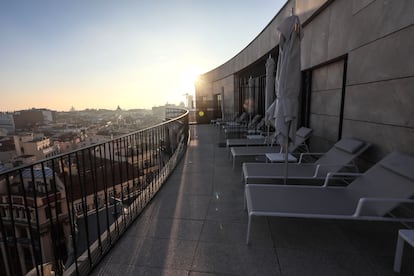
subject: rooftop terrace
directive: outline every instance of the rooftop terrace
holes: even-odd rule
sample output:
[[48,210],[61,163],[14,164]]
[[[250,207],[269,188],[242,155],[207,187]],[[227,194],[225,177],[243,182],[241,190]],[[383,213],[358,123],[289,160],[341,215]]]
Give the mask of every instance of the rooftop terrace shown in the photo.
[[[226,155],[226,148],[217,146],[221,138],[219,130],[211,125],[196,125],[191,127],[191,140],[186,153],[181,162],[160,191],[118,242],[92,272],[92,275],[293,275],[394,275],[392,269],[398,229],[404,227],[396,223],[362,222],[279,218],[254,218],[250,246],[245,245],[247,222],[247,213],[243,210],[244,190],[241,181],[241,168],[232,169],[232,163]],[[402,275],[414,275],[413,249],[407,247],[403,258]]]

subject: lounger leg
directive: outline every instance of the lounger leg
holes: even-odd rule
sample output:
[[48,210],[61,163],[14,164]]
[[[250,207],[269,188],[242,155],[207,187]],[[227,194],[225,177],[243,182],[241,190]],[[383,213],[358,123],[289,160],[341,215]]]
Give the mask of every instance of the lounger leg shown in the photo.
[[251,221],[251,215],[249,212],[248,217],[247,233],[246,240],[246,244],[247,246],[250,242],[250,237]]
[[235,163],[236,161],[234,155],[233,157],[233,170],[235,167]]
[[402,236],[398,236],[397,244],[396,249],[394,263],[394,271],[398,273],[400,273],[401,269],[402,256],[404,247],[404,240],[400,237]]

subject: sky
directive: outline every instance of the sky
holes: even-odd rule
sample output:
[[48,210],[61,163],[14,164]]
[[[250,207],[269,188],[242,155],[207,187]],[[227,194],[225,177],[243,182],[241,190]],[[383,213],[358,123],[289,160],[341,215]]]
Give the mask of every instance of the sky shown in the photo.
[[252,41],[272,19],[287,0],[133,0],[59,0],[0,0],[0,112],[12,111],[33,108],[46,108],[65,112],[73,107],[77,110],[90,109],[116,109],[118,105],[123,109],[149,108],[170,103],[177,104],[185,99],[185,93],[194,94],[194,82],[197,75],[210,71],[233,57]]

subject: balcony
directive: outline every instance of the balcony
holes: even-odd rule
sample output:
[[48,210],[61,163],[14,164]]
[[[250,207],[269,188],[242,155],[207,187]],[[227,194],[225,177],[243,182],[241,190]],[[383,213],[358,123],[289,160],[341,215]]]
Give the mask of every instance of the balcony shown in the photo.
[[[247,214],[243,209],[244,199],[240,165],[233,170],[225,148],[221,146],[225,134],[213,125],[188,125],[188,113],[164,124],[42,161],[36,164],[2,173],[0,180],[1,203],[0,238],[1,254],[0,275],[41,275],[51,269],[58,275],[308,275],[391,275],[398,229],[404,227],[397,223],[362,222],[282,218],[254,218],[250,245],[246,245]],[[414,250],[408,247],[404,254],[402,275],[412,275]]]
[[[243,186],[240,179],[241,169],[232,170],[232,165],[226,154],[226,149],[217,145],[224,137],[217,127],[210,125],[190,126],[191,138],[185,155],[166,183],[137,219],[93,271],[91,275],[393,275],[392,268],[398,229],[403,226],[396,223],[362,222],[283,218],[253,218],[251,242],[249,246],[245,244],[247,221],[247,215],[243,208]],[[406,248],[403,261],[403,270],[401,275],[413,275],[414,269],[412,261],[414,250]]]

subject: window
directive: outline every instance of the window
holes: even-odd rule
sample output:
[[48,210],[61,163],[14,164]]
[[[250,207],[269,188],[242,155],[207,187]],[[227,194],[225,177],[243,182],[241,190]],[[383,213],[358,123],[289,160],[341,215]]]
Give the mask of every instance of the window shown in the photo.
[[61,214],[62,213],[62,209],[61,202],[57,202],[59,203],[56,203],[56,210],[57,214]]
[[99,208],[103,207],[104,203],[103,197],[102,199],[99,195],[98,197],[97,200],[98,209]]
[[14,213],[14,216],[17,220],[20,216],[19,211],[19,208],[15,208],[13,209]]
[[27,183],[28,187],[27,188],[28,192],[32,192],[33,190],[33,182],[32,181],[28,181]]
[[79,213],[82,211],[82,204],[81,203],[77,203],[75,206],[75,208],[78,214]]
[[20,210],[20,214],[22,218],[26,218],[26,213],[25,208],[21,207],[19,208]]
[[50,208],[48,205],[45,209],[45,215],[48,220],[50,217]]
[[6,213],[3,207],[0,207],[0,216],[2,217],[6,217]]

